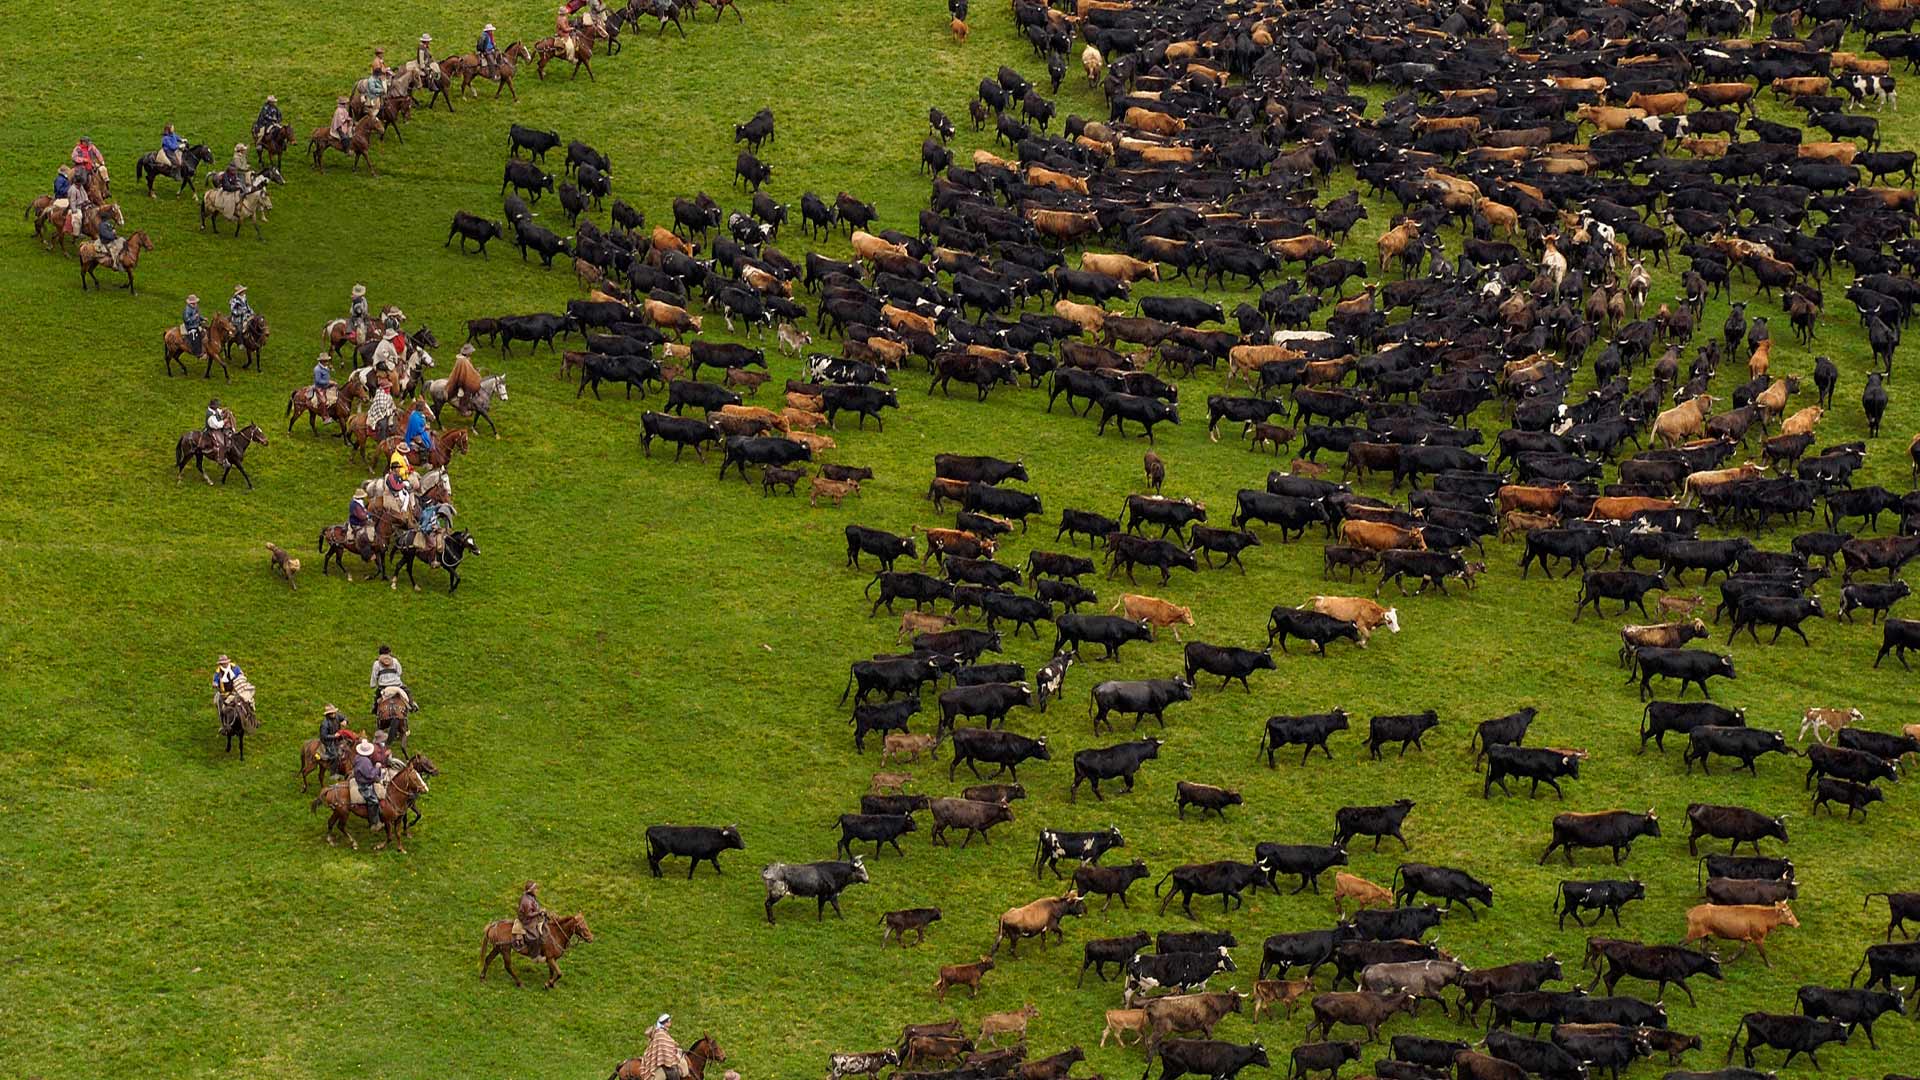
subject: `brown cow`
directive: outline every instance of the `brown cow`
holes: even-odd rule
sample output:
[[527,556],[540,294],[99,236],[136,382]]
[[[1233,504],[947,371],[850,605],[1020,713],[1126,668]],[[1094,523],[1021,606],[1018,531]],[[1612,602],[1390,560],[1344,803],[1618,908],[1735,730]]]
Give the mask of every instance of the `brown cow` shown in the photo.
[[914,635],[941,631],[955,626],[957,622],[955,616],[915,611],[907,611],[902,614],[896,643],[909,639]]
[[1798,928],[1800,924],[1785,900],[1769,905],[1729,905],[1699,904],[1686,911],[1687,930],[1684,942],[1689,943],[1710,937],[1741,942],[1741,948],[1732,959],[1737,960],[1750,947],[1754,948],[1767,966],[1771,966],[1764,949],[1764,941],[1770,932],[1782,925]]
[[651,247],[658,252],[672,251],[691,256],[697,252],[697,246],[681,239],[669,229],[655,225],[651,235]]
[[982,1017],[978,1045],[997,1045],[998,1038],[1004,1035],[1012,1035],[1018,1040],[1025,1037],[1030,1020],[1039,1017],[1038,1007],[1029,1001],[1020,1010],[989,1014]]
[[1260,1020],[1262,1012],[1277,1005],[1285,1009],[1286,1016],[1290,1018],[1298,1001],[1313,989],[1312,981],[1302,979],[1290,980],[1262,979],[1255,981],[1253,989],[1253,1019],[1256,1023]]
[[1144,1009],[1110,1009],[1105,1012],[1106,1026],[1101,1035],[1100,1046],[1104,1048],[1109,1035],[1114,1036],[1119,1046],[1126,1046],[1126,1034],[1131,1031],[1136,1037],[1136,1043],[1144,1043],[1146,1035],[1146,1015]]
[[1642,92],[1635,92],[1628,98],[1627,109],[1643,109],[1646,115],[1653,116],[1683,114],[1690,99],[1688,93],[1684,91],[1651,94]]
[[1856,53],[1840,51],[1836,51],[1830,54],[1830,67],[1834,73],[1843,73],[1877,75],[1891,74],[1890,61],[1876,58],[1865,58]]
[[917,761],[922,752],[936,761],[940,737],[936,734],[889,733],[884,736],[881,764],[886,765],[890,760]]
[[1097,336],[1103,331],[1105,320],[1108,314],[1104,309],[1095,305],[1083,304],[1063,299],[1055,302],[1053,309],[1055,314],[1075,324],[1087,336]]
[[929,838],[932,843],[946,847],[945,833],[950,828],[959,828],[967,832],[962,847],[969,846],[974,835],[982,836],[983,843],[990,843],[987,832],[993,825],[1014,820],[1012,809],[1005,803],[947,797],[931,799],[929,805],[933,822]]
[[1373,600],[1359,597],[1313,596],[1308,603],[1314,611],[1352,623],[1358,631],[1360,647],[1364,648],[1372,632],[1384,626],[1392,633],[1399,633],[1400,627],[1396,609],[1384,606]]
[[1709,108],[1747,105],[1756,93],[1755,86],[1742,82],[1723,82],[1706,84],[1692,84],[1687,91],[1688,95]]
[[1236,990],[1173,995],[1149,1000],[1144,1005],[1147,1023],[1146,1054],[1150,1061],[1158,1044],[1172,1036],[1198,1032],[1202,1038],[1211,1038],[1214,1029],[1227,1014],[1240,1012],[1244,995]]
[[1703,394],[1664,411],[1657,416],[1653,430],[1654,437],[1662,441],[1667,448],[1672,448],[1685,439],[1701,433],[1716,398]]
[[1856,707],[1848,709],[1809,707],[1803,715],[1803,722],[1796,741],[1803,743],[1810,730],[1820,743],[1828,742],[1828,737],[1862,720],[1864,715]]
[[[1064,940],[1064,934],[1059,922],[1067,915],[1084,916],[1085,906],[1077,891],[1070,890],[1062,896],[1041,898],[1022,906],[1008,910],[999,919],[997,936],[989,955],[994,955],[1002,941],[1007,943],[1012,954],[1017,957],[1017,944],[1020,939],[1039,937],[1044,945],[1046,935],[1051,932],[1059,942]],[[935,799],[934,803],[948,800]]]
[[1762,467],[1752,462],[1748,462],[1736,467],[1714,470],[1702,470],[1688,474],[1683,483],[1682,494],[1690,500],[1712,492],[1729,484],[1759,478],[1763,473]]
[[1637,513],[1675,508],[1679,504],[1669,499],[1637,496],[1604,496],[1596,499],[1585,520],[1592,521],[1627,521]]
[[1415,134],[1421,134],[1429,132],[1458,130],[1474,133],[1478,132],[1480,125],[1479,117],[1470,115],[1453,117],[1422,117],[1415,120],[1413,127]]
[[1777,98],[1788,96],[1798,97],[1824,95],[1831,86],[1830,80],[1826,77],[1807,76],[1778,78],[1771,81],[1770,88]]
[[826,451],[837,449],[837,443],[831,437],[803,432],[791,432],[786,436],[792,441],[804,445],[813,453],[817,455]]
[[1268,242],[1268,248],[1286,261],[1310,263],[1318,259],[1334,256],[1338,248],[1332,242],[1314,235],[1299,235],[1292,237],[1276,239]]
[[1177,627],[1181,625],[1192,626],[1194,622],[1191,608],[1176,605],[1166,601],[1140,594],[1122,594],[1110,611],[1124,610],[1125,616],[1131,620],[1148,622],[1158,629],[1174,628],[1174,635],[1177,641],[1181,639]]
[[1147,132],[1160,135],[1172,135],[1182,133],[1186,127],[1185,121],[1177,117],[1131,105],[1125,111],[1121,120],[1126,124]]
[[889,304],[882,307],[882,316],[890,327],[897,331],[933,334],[938,325],[933,318]]
[[778,430],[787,431],[787,425],[782,415],[762,407],[741,405],[724,405],[718,410],[720,414],[740,417],[761,421]]
[[1705,623],[1696,618],[1689,622],[1680,622],[1623,626],[1620,632],[1622,643],[1621,655],[1623,660],[1639,647],[1668,648],[1679,648],[1689,641],[1708,636]]
[[1081,270],[1098,273],[1130,283],[1143,278],[1156,281],[1160,280],[1159,266],[1157,262],[1143,261],[1124,254],[1083,252],[1080,259]]
[[958,965],[943,965],[939,970],[939,976],[933,988],[942,1002],[948,988],[964,985],[969,988],[972,996],[977,997],[978,990],[983,974],[994,967],[994,959],[989,955],[983,955],[977,963]]
[[1563,76],[1554,76],[1549,80],[1556,89],[1602,93],[1607,89],[1607,80],[1600,76],[1579,77]]
[[1499,509],[1502,514],[1517,510],[1538,514],[1553,515],[1558,513],[1562,501],[1572,490],[1565,484],[1549,486],[1505,485],[1496,490]]
[[1482,198],[1475,201],[1475,209],[1483,215],[1493,229],[1503,231],[1512,236],[1520,235],[1519,213],[1513,208],[1486,198]]
[[1719,159],[1725,157],[1731,140],[1723,138],[1687,138],[1680,141],[1679,147],[1695,158]]
[[1560,520],[1556,515],[1535,513],[1519,510],[1512,510],[1502,515],[1498,540],[1506,541],[1519,534],[1523,534],[1537,529],[1559,528]]
[[1811,434],[1824,415],[1824,410],[1818,406],[1807,406],[1783,420],[1780,435]]
[[664,302],[649,299],[643,302],[643,313],[648,320],[661,329],[672,331],[677,339],[689,330],[695,333],[701,332],[703,317],[690,315],[685,309]]
[[1092,212],[1034,209],[1027,212],[1027,219],[1039,232],[1052,239],[1064,243],[1076,241],[1099,230],[1098,216]]
[[1356,911],[1377,905],[1390,908],[1394,906],[1394,897],[1392,891],[1362,877],[1342,871],[1336,873],[1334,899],[1337,915],[1344,915],[1344,902],[1350,900],[1354,902]]
[[1389,261],[1398,258],[1406,251],[1421,244],[1421,231],[1418,223],[1410,219],[1395,226],[1380,236],[1376,243],[1378,254],[1379,268],[1384,271]]
[[1582,105],[1575,112],[1576,122],[1590,122],[1601,132],[1623,130],[1635,121],[1645,118],[1648,114],[1646,110],[1636,107],[1622,107]]
[[1773,339],[1769,338],[1758,343],[1750,357],[1748,363],[1750,378],[1755,379],[1762,378],[1767,374],[1770,363],[1770,353]]
[[1342,523],[1340,533],[1343,543],[1350,546],[1375,551],[1399,549],[1426,550],[1424,538],[1417,530],[1407,529],[1381,522],[1348,520]]
[[1027,182],[1032,185],[1050,188],[1056,190],[1084,195],[1089,194],[1086,180],[1080,177],[1035,165],[1029,165],[1026,174]]
[[843,499],[851,495],[858,495],[861,483],[856,479],[836,480],[824,477],[814,477],[810,482],[810,492],[809,505],[817,507],[820,499],[829,498],[837,508]]
[[858,258],[871,261],[883,255],[909,259],[910,255],[903,246],[890,242],[863,230],[854,230],[851,235],[851,245]]
[[1802,142],[1798,148],[1798,158],[1851,165],[1859,151],[1858,143],[1851,141],[1841,142]]

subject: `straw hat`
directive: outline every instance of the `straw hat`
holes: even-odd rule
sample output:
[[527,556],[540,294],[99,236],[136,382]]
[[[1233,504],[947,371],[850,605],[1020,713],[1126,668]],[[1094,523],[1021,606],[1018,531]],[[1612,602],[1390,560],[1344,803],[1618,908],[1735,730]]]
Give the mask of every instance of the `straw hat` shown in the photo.
[[270,93],[265,99],[267,103],[277,104],[277,97]]
[[238,284],[234,287],[233,294],[236,296],[245,294],[247,292],[247,288],[242,284]]
[[189,294],[186,298],[186,303],[196,305],[200,302],[197,294]]
[[324,706],[323,713],[331,715],[340,713],[336,705],[330,703]]
[[351,294],[354,298],[364,297],[366,293],[366,287],[362,284],[357,284],[352,287]]
[[234,148],[235,153],[242,153],[248,150],[248,146],[244,143],[237,143]]
[[496,29],[494,25],[490,23],[488,23],[483,26],[483,32],[492,32]]
[[226,654],[223,653],[218,656],[217,661],[219,664],[224,665],[230,663],[230,657]]
[[356,745],[355,749],[357,756],[370,757],[376,748],[372,742],[363,740]]
[[348,104],[348,98],[345,96],[341,96],[336,99],[338,105],[344,105]]
[[425,42],[431,42],[432,40],[430,33],[424,33],[420,37],[420,41]]

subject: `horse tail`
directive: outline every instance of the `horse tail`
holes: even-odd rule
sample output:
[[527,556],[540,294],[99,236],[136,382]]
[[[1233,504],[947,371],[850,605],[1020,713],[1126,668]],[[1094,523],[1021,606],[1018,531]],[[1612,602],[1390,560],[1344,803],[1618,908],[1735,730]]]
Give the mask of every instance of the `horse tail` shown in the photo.
[[316,795],[310,804],[309,810],[310,814],[321,805],[324,800],[326,788],[323,787],[320,793]]
[[326,544],[326,534],[327,530],[324,526],[319,532],[316,548],[316,552],[324,552]]

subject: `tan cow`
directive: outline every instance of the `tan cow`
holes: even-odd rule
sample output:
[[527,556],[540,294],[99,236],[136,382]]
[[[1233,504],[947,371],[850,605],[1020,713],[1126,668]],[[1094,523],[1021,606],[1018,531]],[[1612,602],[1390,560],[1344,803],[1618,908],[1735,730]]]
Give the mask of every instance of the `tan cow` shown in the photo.
[[1429,132],[1458,130],[1476,134],[1480,127],[1480,119],[1475,115],[1451,117],[1421,117],[1415,120],[1413,128],[1416,135]]
[[1774,378],[1767,388],[1753,398],[1753,403],[1772,415],[1776,416],[1783,412],[1790,395],[1796,387],[1794,382],[1790,382],[1788,377]]
[[1623,626],[1620,632],[1622,642],[1621,657],[1623,661],[1636,649],[1644,647],[1665,648],[1680,648],[1690,641],[1708,636],[1704,622],[1697,618],[1687,622],[1680,622]]
[[1687,94],[1710,108],[1745,105],[1756,93],[1755,86],[1742,82],[1722,82],[1720,83],[1696,84],[1689,86]]
[[1798,148],[1798,158],[1820,161],[1833,162],[1851,165],[1859,151],[1858,144],[1852,141],[1840,142],[1802,142]]
[[1572,490],[1565,484],[1547,486],[1504,485],[1496,490],[1499,510],[1503,514],[1517,510],[1538,514],[1553,515],[1558,513],[1562,501]]
[[884,736],[882,753],[880,761],[884,765],[894,760],[909,762],[917,761],[921,753],[926,753],[930,759],[937,760],[937,753],[940,739],[937,734],[888,733]]
[[954,626],[958,623],[954,616],[909,610],[902,614],[896,640],[896,644],[909,639],[918,634],[942,631]]
[[1028,184],[1084,195],[1089,193],[1086,180],[1080,177],[1031,164],[1027,170],[1026,177]]
[[1381,522],[1347,520],[1342,523],[1340,533],[1343,543],[1353,547],[1376,551],[1399,549],[1426,550],[1424,538],[1417,530],[1407,529]]
[[1599,132],[1623,130],[1634,122],[1645,118],[1648,114],[1643,108],[1584,105],[1578,108],[1575,113],[1576,122],[1592,123]]
[[1830,67],[1833,72],[1854,74],[1883,75],[1891,73],[1890,61],[1877,58],[1865,58],[1854,52],[1836,51],[1830,54]]
[[809,506],[817,506],[821,498],[830,498],[837,508],[842,500],[850,495],[858,495],[861,483],[855,479],[835,480],[824,477],[813,477],[810,483],[810,491]]
[[1172,628],[1176,641],[1181,640],[1177,627],[1181,625],[1192,626],[1194,622],[1191,609],[1142,594],[1122,594],[1110,611],[1124,610],[1126,618],[1137,621],[1145,621],[1160,629]]
[[982,956],[977,963],[962,965],[943,965],[939,970],[939,974],[933,988],[942,1002],[947,990],[955,986],[964,985],[968,986],[972,996],[977,997],[978,989],[983,975],[995,966],[991,956]]
[[1642,512],[1672,509],[1678,505],[1674,500],[1661,498],[1632,496],[1603,497],[1596,498],[1585,520],[1592,521],[1625,521]]
[[869,794],[881,794],[890,791],[899,794],[905,794],[905,787],[914,780],[913,774],[906,772],[878,772],[871,775]]
[[1767,374],[1770,363],[1770,353],[1773,339],[1769,338],[1758,343],[1750,357],[1748,363],[1750,378],[1755,379],[1763,377]]
[[1313,990],[1313,985],[1310,980],[1300,979],[1291,980],[1264,979],[1255,981],[1253,991],[1253,1019],[1256,1023],[1260,1020],[1262,1012],[1277,1006],[1284,1008],[1286,1015],[1290,1019],[1297,1002]]
[[854,230],[851,235],[851,245],[858,258],[870,261],[884,255],[893,256],[904,259],[911,257],[903,246],[890,242],[863,230]]
[[1751,461],[1736,467],[1714,470],[1702,470],[1688,474],[1683,483],[1682,496],[1690,500],[1711,493],[1717,489],[1732,483],[1759,478],[1763,473],[1762,467]]
[[1103,331],[1107,312],[1101,307],[1065,300],[1058,300],[1054,306],[1054,313],[1078,326],[1085,335],[1096,336]]
[[883,366],[896,369],[901,368],[911,351],[906,344],[875,336],[869,336],[864,343],[876,356]]
[[1717,159],[1724,158],[1728,151],[1730,140],[1723,138],[1683,138],[1678,146],[1695,158]]
[[982,149],[977,149],[972,152],[971,159],[975,166],[987,165],[1005,169],[1009,171],[1017,171],[1019,163],[1002,158],[988,150]]
[[1106,1026],[1101,1035],[1100,1046],[1104,1048],[1109,1035],[1113,1035],[1118,1045],[1123,1047],[1127,1045],[1126,1037],[1129,1032],[1135,1035],[1136,1044],[1144,1042],[1147,1026],[1145,1009],[1110,1009],[1105,1012]]
[[786,431],[788,426],[783,415],[759,406],[735,405],[724,405],[718,411],[723,414],[759,420],[782,431]]
[[1498,539],[1503,542],[1517,535],[1526,533],[1536,529],[1556,528],[1560,526],[1560,520],[1556,515],[1535,513],[1521,510],[1513,510],[1502,514]]
[[1040,937],[1044,945],[1047,934],[1052,933],[1058,941],[1063,941],[1064,934],[1060,926],[1061,919],[1066,915],[1085,916],[1085,906],[1076,890],[1070,890],[1060,897],[1043,897],[1024,905],[1007,910],[1000,916],[996,938],[989,955],[997,955],[998,946],[1004,942],[1008,944],[1013,955],[1017,956],[1017,942],[1025,938]]
[[1419,243],[1421,239],[1421,229],[1416,221],[1410,219],[1395,226],[1380,236],[1376,242],[1379,267],[1383,272],[1391,259],[1400,257],[1403,253]]
[[1662,412],[1657,416],[1653,429],[1653,436],[1662,441],[1667,448],[1672,448],[1685,439],[1701,433],[1715,399],[1710,395],[1702,394]]
[[1811,434],[1824,415],[1824,410],[1818,406],[1807,406],[1783,420],[1780,435]]
[[685,241],[665,227],[654,226],[651,236],[651,246],[656,252],[672,251],[691,256],[697,252],[697,246]]
[[1267,247],[1285,260],[1303,262],[1334,255],[1338,249],[1332,242],[1317,236],[1303,234],[1292,237],[1276,239],[1268,242]]
[[1187,146],[1146,146],[1139,149],[1142,161],[1147,164],[1154,165],[1177,164],[1189,164],[1195,161],[1197,156],[1194,148]]
[[1644,110],[1647,116],[1679,115],[1684,113],[1690,98],[1684,90],[1675,92],[1650,94],[1642,92],[1635,92],[1627,99],[1627,108]]
[[1830,80],[1826,77],[1812,76],[1775,78],[1769,86],[1777,99],[1786,96],[1798,97],[1824,95],[1831,86]]
[[808,447],[810,451],[816,455],[826,451],[837,449],[837,443],[831,437],[803,432],[792,432],[787,435],[790,440]]
[[1125,124],[1154,134],[1165,135],[1179,134],[1185,130],[1186,124],[1181,118],[1135,106],[1129,106],[1121,118]]
[[1504,231],[1510,235],[1516,236],[1520,235],[1519,213],[1513,208],[1486,198],[1482,198],[1475,201],[1475,209],[1483,215],[1493,229]]
[[1370,599],[1358,597],[1313,596],[1308,604],[1314,611],[1354,624],[1359,634],[1359,646],[1365,648],[1372,632],[1384,626],[1395,635],[1400,631],[1397,609],[1384,606]]
[[1342,871],[1336,873],[1334,899],[1337,915],[1344,915],[1343,904],[1349,900],[1353,901],[1356,911],[1377,905],[1390,908],[1394,906],[1393,893],[1388,889],[1359,876]]
[[912,333],[933,334],[939,325],[932,317],[888,304],[882,306],[882,316],[890,328],[903,333]]
[[1732,959],[1737,960],[1750,947],[1754,948],[1770,968],[1770,963],[1764,949],[1764,939],[1782,924],[1796,928],[1800,925],[1786,901],[1780,901],[1770,905],[1727,905],[1699,904],[1686,911],[1687,930],[1684,942],[1690,943],[1709,937],[1741,942],[1741,948]]
[[790,408],[808,411],[820,411],[823,407],[824,399],[822,395],[805,393],[800,391],[788,391],[785,396],[786,405]]
[[703,317],[691,315],[684,309],[665,302],[648,299],[643,304],[643,313],[648,320],[661,329],[672,331],[677,339],[689,330],[697,334],[702,330]]
[[1814,707],[1807,709],[1803,715],[1803,721],[1796,742],[1804,742],[1810,730],[1819,742],[1826,743],[1830,735],[1836,735],[1841,730],[1862,720],[1864,716],[1858,708],[1839,709]]
[[1600,76],[1581,77],[1563,76],[1555,76],[1547,80],[1547,84],[1562,90],[1602,93],[1607,89],[1607,80]]
[[1017,1040],[1025,1038],[1029,1022],[1040,1015],[1036,1006],[1029,1001],[1020,1010],[988,1014],[982,1017],[978,1044],[982,1046],[995,1045],[1000,1037],[1010,1035]]
[[1083,252],[1080,260],[1081,270],[1098,273],[1130,283],[1143,278],[1156,281],[1160,280],[1159,263],[1140,260],[1124,254]]

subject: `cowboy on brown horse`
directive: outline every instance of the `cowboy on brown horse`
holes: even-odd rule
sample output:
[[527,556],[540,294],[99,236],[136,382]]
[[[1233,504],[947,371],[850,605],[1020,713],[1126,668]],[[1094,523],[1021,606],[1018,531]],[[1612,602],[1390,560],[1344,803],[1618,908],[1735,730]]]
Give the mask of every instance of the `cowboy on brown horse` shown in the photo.
[[493,958],[499,956],[516,986],[522,985],[513,967],[512,953],[518,951],[543,961],[551,973],[544,986],[550,990],[562,977],[555,960],[564,955],[574,938],[589,942],[593,942],[593,936],[583,916],[577,913],[563,917],[548,917],[542,937],[523,946],[513,930],[519,920],[504,919],[488,924],[483,933],[483,952],[481,978],[485,978]]
[[545,936],[549,915],[537,898],[538,886],[536,882],[528,881],[525,885],[517,906],[516,917],[513,922],[514,948],[530,956],[540,955],[536,947]]

